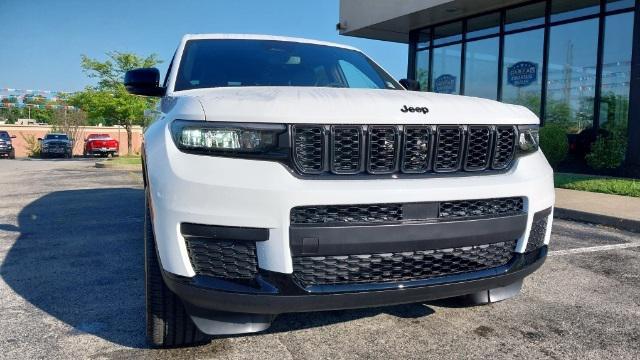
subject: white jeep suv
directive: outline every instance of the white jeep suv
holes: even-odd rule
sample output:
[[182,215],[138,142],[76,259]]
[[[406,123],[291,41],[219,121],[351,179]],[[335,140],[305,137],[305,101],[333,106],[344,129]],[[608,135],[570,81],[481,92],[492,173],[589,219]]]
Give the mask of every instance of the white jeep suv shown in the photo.
[[400,84],[360,51],[347,46],[293,38],[246,35],[187,35],[181,41],[162,86],[158,69],[138,69],[127,72],[124,85],[133,94],[161,97],[156,118],[144,133],[143,163],[147,210],[145,235],[147,327],[149,341],[156,346],[180,346],[205,341],[212,335],[249,333],[267,329],[277,314],[381,306],[463,296],[472,303],[490,303],[511,297],[520,292],[523,278],[537,269],[546,258],[554,203],[552,170],[537,145],[539,119],[528,109],[484,99],[410,91],[417,83],[405,79]]

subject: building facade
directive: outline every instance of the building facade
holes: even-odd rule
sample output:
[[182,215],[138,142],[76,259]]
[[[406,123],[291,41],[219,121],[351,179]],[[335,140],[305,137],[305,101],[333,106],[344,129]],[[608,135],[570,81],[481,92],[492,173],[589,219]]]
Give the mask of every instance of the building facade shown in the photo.
[[627,139],[627,165],[635,167],[640,166],[640,0],[546,0],[540,1],[390,0],[342,0],[339,27],[342,34],[410,44],[407,77],[419,81],[424,91],[475,96],[526,106],[540,116],[542,124],[557,123],[566,128],[569,133],[578,134],[587,129],[623,133]]

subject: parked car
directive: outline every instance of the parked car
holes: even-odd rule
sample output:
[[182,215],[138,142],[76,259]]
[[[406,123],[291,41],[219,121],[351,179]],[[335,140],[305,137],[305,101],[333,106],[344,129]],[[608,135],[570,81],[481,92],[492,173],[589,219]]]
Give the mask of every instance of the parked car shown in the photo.
[[73,142],[69,138],[67,134],[57,133],[51,133],[46,135],[44,139],[40,138],[37,140],[41,141],[41,158],[51,157],[53,156],[71,158],[72,154]]
[[15,149],[12,143],[12,139],[16,138],[16,135],[11,135],[6,131],[0,131],[0,157],[7,157],[10,159],[15,159]]
[[99,156],[108,157],[109,155],[114,156],[118,156],[119,142],[107,134],[90,134],[85,140],[83,155],[86,156],[90,155],[93,156],[97,155]]
[[158,69],[137,69],[125,73],[125,85],[132,94],[163,97],[158,116],[144,132],[143,173],[146,197],[145,240],[147,336],[155,346],[180,346],[207,340],[207,336],[256,332],[267,329],[276,315],[284,313],[357,308],[416,302],[466,295],[474,303],[491,303],[518,295],[524,278],[544,263],[550,236],[554,200],[553,171],[538,146],[538,118],[527,108],[478,98],[411,91],[418,86],[405,79],[403,86],[359,50],[346,46],[304,39],[247,35],[186,35],[182,40],[162,86]]

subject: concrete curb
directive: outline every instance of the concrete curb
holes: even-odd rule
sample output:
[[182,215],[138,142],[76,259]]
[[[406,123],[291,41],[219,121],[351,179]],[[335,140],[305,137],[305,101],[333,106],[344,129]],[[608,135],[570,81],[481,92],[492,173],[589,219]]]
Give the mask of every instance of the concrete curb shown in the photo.
[[123,164],[114,164],[109,161],[98,161],[96,162],[95,163],[95,167],[98,168],[105,168],[114,169],[129,170],[134,171],[136,170],[141,171],[141,166],[139,165],[127,164],[121,165]]
[[633,232],[640,233],[640,221],[599,214],[576,210],[556,207],[554,210],[554,217],[559,219],[572,220],[602,225]]

